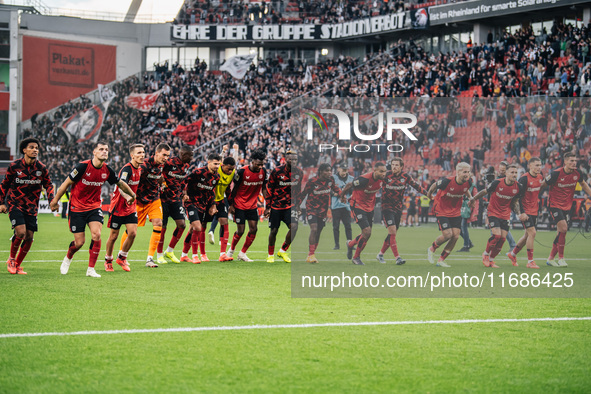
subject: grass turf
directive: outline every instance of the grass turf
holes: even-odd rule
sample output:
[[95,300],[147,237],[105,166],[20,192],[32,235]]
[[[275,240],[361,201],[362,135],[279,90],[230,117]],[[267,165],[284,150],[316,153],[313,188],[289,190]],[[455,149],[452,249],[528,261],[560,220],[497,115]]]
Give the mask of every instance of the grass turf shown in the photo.
[[[521,392],[525,391],[586,392],[591,383],[588,371],[591,359],[590,321],[535,322],[355,327],[276,328],[260,330],[120,334],[52,337],[0,338],[0,392],[127,392],[328,391]],[[279,324],[557,317],[589,317],[591,303],[588,298],[455,299],[291,298],[290,264],[266,264],[267,223],[263,223],[249,255],[255,263],[238,262],[168,265],[153,270],[143,267],[143,261],[150,233],[149,228],[142,229],[130,254],[133,270],[127,274],[116,265],[114,273],[105,273],[100,260],[97,267],[102,279],[84,277],[88,259],[87,245],[76,255],[68,276],[59,275],[59,266],[71,238],[64,220],[43,214],[39,219],[40,229],[31,252],[23,265],[29,276],[12,276],[5,269],[0,276],[1,333],[43,332]],[[438,232],[432,224],[418,228],[402,228],[399,235],[400,253],[412,255],[406,265],[429,264],[420,256]],[[587,241],[579,235],[566,249],[572,267],[589,265]],[[332,230],[325,228],[318,255],[337,260],[344,252],[332,253]],[[368,262],[383,239],[385,230],[378,225],[367,249]],[[478,251],[483,248],[488,232],[480,229],[471,233]],[[455,263],[478,263],[478,259],[454,253]],[[0,239],[7,239],[11,232],[8,223],[0,228]],[[554,235],[540,231],[540,243],[549,244]],[[545,256],[547,249],[537,245],[536,256]],[[308,228],[302,225],[299,237],[307,238]],[[207,249],[217,253],[219,247],[207,244]],[[285,231],[281,230],[277,245],[277,251]],[[109,233],[103,229],[103,246]],[[504,270],[509,264],[505,257],[502,263]],[[569,232],[567,242],[576,235]]]

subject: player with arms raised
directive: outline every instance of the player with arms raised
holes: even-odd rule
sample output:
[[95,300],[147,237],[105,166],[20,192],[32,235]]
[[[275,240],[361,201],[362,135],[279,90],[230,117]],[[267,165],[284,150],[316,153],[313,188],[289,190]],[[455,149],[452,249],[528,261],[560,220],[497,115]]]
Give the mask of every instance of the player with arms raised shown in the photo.
[[[106,243],[105,270],[108,272],[113,272],[113,253],[114,245],[119,235],[121,227],[125,226],[128,237],[122,246],[121,250],[118,254],[116,261],[125,271],[129,272],[130,268],[127,259],[128,253],[135,239],[137,232],[137,224],[138,220],[135,202],[129,205],[124,194],[117,186],[114,191],[109,210],[110,214],[107,227],[111,229],[109,238]],[[119,180],[127,184],[134,193],[136,192],[140,181],[141,171],[140,166],[143,164],[145,156],[144,145],[140,144],[134,144],[128,149],[132,160],[122,168],[119,173]]]
[[403,172],[404,164],[402,158],[395,157],[391,162],[391,171],[388,172],[382,186],[382,214],[383,220],[388,230],[388,234],[377,257],[378,262],[385,263],[384,254],[389,247],[395,256],[397,265],[405,264],[405,260],[401,258],[397,248],[396,235],[402,215],[404,195],[408,185],[422,194],[426,194],[428,192],[408,174]]
[[[383,181],[386,176],[387,170],[384,163],[379,162],[374,165],[374,170],[357,178],[353,182],[346,185],[341,192],[339,198],[344,199],[349,190],[353,190],[350,203],[354,217],[362,232],[353,240],[347,243],[347,259],[352,259],[352,263],[356,265],[365,265],[360,258],[361,253],[366,245],[371,236],[376,198],[376,194],[382,187]],[[352,251],[355,245],[358,245],[354,255]]]
[[[556,224],[558,233],[555,239],[549,256],[547,260],[547,265],[558,267],[567,267],[564,257],[565,240],[568,229],[568,222],[570,219],[570,212],[577,183],[579,183],[587,195],[591,197],[591,189],[584,179],[582,174],[577,168],[577,161],[576,154],[572,153],[565,153],[563,160],[563,167],[552,172],[546,176],[542,186],[549,185],[549,200],[548,205],[551,216]],[[558,262],[554,261],[557,253],[559,258]]]
[[49,201],[53,198],[54,190],[46,166],[37,159],[40,147],[39,141],[35,138],[26,138],[21,141],[19,148],[24,157],[9,164],[6,175],[0,186],[0,213],[8,213],[14,232],[12,239],[9,258],[7,262],[7,269],[12,274],[26,275],[27,273],[22,269],[21,265],[33,242],[34,232],[38,231],[37,216],[40,196],[43,188],[46,189]]
[[437,266],[446,267],[451,267],[444,261],[453,250],[460,235],[461,223],[461,207],[463,202],[464,196],[471,198],[469,190],[472,185],[470,167],[469,163],[461,162],[456,165],[456,175],[453,177],[444,178],[432,184],[427,193],[427,197],[432,199],[433,193],[437,192],[434,201],[433,210],[436,216],[441,234],[432,244],[428,249],[428,259],[431,264],[435,264],[433,253],[442,245],[446,244],[436,264]]
[[541,172],[542,164],[540,158],[533,158],[528,161],[529,171],[519,179],[519,183],[522,189],[522,194],[519,199],[521,214],[519,218],[523,225],[525,232],[523,236],[517,241],[515,248],[510,252],[506,254],[514,266],[518,265],[516,257],[523,247],[527,245],[527,254],[528,262],[526,268],[539,269],[539,267],[535,262],[533,256],[539,205],[539,195],[544,178]]
[[297,166],[298,157],[296,152],[289,149],[286,153],[286,163],[276,168],[271,172],[267,186],[267,192],[265,216],[269,218],[269,225],[270,229],[269,238],[267,263],[274,263],[274,254],[276,238],[281,222],[285,223],[289,228],[284,242],[277,256],[282,258],[286,262],[290,264],[291,260],[287,252],[292,240],[295,236],[298,228],[297,213],[297,207],[293,206],[294,197],[298,196],[303,176],[302,172]]
[[74,240],[70,243],[69,248],[60,268],[61,274],[67,274],[74,255],[85,243],[85,228],[87,224],[91,233],[91,240],[89,258],[89,265],[85,276],[101,277],[94,269],[101,247],[101,233],[103,222],[101,191],[102,185],[106,182],[117,185],[126,195],[125,200],[130,204],[134,202],[136,195],[124,181],[118,179],[116,173],[105,163],[108,158],[109,148],[105,142],[99,141],[95,144],[93,152],[93,159],[79,163],[72,171],[69,176],[58,189],[50,204],[52,210],[57,209],[60,199],[67,189],[71,186],[69,224],[70,230],[74,235]]

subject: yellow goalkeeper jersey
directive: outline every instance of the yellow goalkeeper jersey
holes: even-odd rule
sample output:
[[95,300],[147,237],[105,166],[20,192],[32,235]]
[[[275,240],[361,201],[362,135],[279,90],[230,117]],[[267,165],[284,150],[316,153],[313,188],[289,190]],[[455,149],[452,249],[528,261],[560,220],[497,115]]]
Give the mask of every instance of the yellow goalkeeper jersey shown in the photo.
[[215,189],[215,202],[220,201],[224,199],[225,195],[225,191],[232,181],[235,173],[234,169],[230,175],[226,175],[222,170],[221,165],[218,169],[218,173],[220,177],[220,179]]

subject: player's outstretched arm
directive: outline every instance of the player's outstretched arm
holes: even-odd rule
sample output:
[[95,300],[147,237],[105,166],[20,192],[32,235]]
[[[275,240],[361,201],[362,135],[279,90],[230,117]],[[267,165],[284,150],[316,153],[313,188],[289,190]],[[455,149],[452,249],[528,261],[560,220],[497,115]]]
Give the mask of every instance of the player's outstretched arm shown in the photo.
[[432,200],[433,194],[435,191],[437,187],[437,182],[434,182],[430,187],[427,192],[426,196],[430,199]]
[[483,189],[470,199],[469,203],[469,207],[472,208],[474,207],[475,202],[481,198],[487,193],[487,189]]
[[128,184],[123,181],[124,180],[118,180],[117,185],[125,195],[127,195],[125,198],[128,204],[132,204],[135,200],[136,199],[136,195],[128,185]]
[[53,211],[59,209],[59,201],[66,191],[74,182],[69,176],[60,186],[56,192],[55,196],[54,197],[50,203],[50,209]]
[[585,181],[581,181],[580,183],[582,188],[589,197],[591,197],[591,188],[587,182]]

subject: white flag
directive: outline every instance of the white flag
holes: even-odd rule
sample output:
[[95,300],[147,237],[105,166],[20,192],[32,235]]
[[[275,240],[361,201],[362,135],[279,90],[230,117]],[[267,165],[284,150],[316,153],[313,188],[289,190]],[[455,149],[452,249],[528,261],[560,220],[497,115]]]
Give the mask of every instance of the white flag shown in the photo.
[[228,124],[228,113],[227,109],[218,109],[218,114],[220,121],[221,124]]
[[99,137],[105,116],[111,101],[106,101],[85,111],[81,111],[70,117],[63,120],[60,126],[67,134],[69,141],[78,143],[87,142],[96,142]]
[[310,66],[307,66],[306,69],[305,76],[302,81],[302,82],[307,84],[312,82],[312,76]]
[[250,54],[243,56],[234,56],[226,60],[224,64],[220,68],[221,71],[226,71],[231,74],[234,78],[238,79],[242,79],[245,75],[249,67],[256,55],[254,54]]
[[101,97],[101,102],[110,101],[116,97],[116,94],[112,91],[110,87],[106,86],[107,85],[98,84],[98,88],[100,99]]

